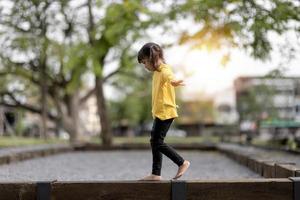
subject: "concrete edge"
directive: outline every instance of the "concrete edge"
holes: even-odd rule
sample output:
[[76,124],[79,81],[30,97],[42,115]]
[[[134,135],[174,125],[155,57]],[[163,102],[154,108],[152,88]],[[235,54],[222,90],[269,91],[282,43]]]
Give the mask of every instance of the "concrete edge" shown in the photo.
[[44,157],[51,155],[62,153],[69,152],[74,150],[74,147],[71,145],[66,145],[64,146],[57,146],[41,148],[42,149],[25,150],[21,152],[13,152],[3,155],[0,156],[0,165],[8,164],[17,162],[21,161],[35,158]]
[[228,157],[232,159],[240,164],[245,166],[249,168],[251,170],[266,178],[278,178],[299,177],[300,175],[300,166],[296,166],[295,163],[291,162],[280,162],[275,160],[258,158],[254,155],[252,154],[248,154],[234,151],[233,149],[225,148],[222,147],[218,145],[216,147],[219,151],[223,153]]

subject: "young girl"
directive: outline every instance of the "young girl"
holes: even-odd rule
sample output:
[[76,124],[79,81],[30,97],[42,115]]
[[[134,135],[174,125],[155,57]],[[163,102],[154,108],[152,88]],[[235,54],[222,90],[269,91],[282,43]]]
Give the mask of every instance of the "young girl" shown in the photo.
[[151,132],[151,137],[150,142],[151,144],[153,161],[152,166],[152,174],[146,176],[138,180],[161,180],[162,153],[165,155],[178,165],[178,169],[177,173],[172,179],[177,179],[183,175],[190,165],[189,161],[185,160],[170,146],[164,143],[164,139],[171,124],[176,117],[178,117],[177,111],[177,107],[175,100],[175,91],[174,87],[185,85],[182,80],[175,80],[170,66],[166,64],[163,54],[163,51],[159,45],[154,43],[146,43],[140,50],[138,53],[138,62],[143,64],[149,71],[153,72],[152,83],[152,116],[154,120]]

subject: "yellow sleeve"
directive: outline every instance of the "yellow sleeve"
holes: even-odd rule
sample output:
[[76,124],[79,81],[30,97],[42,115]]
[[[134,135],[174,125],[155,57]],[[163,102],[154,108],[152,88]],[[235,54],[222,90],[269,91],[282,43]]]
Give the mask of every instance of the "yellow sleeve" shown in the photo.
[[174,76],[172,71],[170,71],[172,70],[168,68],[164,68],[162,71],[162,76],[163,82],[167,82],[165,81],[169,82],[174,79]]

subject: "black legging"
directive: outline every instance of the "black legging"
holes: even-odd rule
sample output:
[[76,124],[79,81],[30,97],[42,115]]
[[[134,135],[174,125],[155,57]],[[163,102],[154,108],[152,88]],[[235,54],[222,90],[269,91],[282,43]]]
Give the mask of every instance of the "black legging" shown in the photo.
[[152,169],[152,174],[159,175],[159,177],[161,173],[162,159],[162,153],[168,157],[175,163],[179,166],[183,164],[184,160],[173,148],[165,143],[164,144],[164,139],[166,135],[168,130],[174,119],[175,118],[172,118],[164,120],[161,120],[158,118],[156,116],[153,122],[153,126],[151,132],[151,137],[150,141],[152,149],[153,160]]

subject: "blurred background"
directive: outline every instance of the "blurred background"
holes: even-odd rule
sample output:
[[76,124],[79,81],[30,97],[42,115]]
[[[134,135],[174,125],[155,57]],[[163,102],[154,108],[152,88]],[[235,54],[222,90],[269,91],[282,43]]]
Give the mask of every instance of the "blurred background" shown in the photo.
[[185,80],[186,85],[176,88],[176,99],[179,117],[175,120],[168,133],[166,141],[171,143],[232,142],[299,149],[300,143],[300,2],[296,0],[157,0],[125,0],[121,1],[103,0],[0,0],[0,147],[27,145],[46,143],[92,142],[110,146],[115,143],[148,143],[153,121],[151,113],[151,86],[152,74],[137,62],[137,52],[143,44],[150,41],[157,43],[163,47],[167,64],[170,64],[176,77]]

